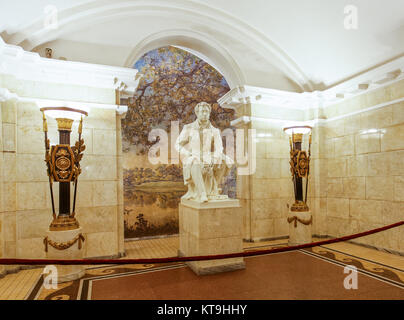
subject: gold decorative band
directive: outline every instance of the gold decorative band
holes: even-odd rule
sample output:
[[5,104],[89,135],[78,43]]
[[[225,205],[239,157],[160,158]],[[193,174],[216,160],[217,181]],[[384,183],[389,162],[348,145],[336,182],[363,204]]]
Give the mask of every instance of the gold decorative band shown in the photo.
[[78,243],[78,249],[81,250],[82,246],[82,242],[86,241],[85,240],[84,237],[80,232],[80,234],[75,237],[75,238],[71,240],[66,242],[58,243],[49,239],[46,237],[44,238],[45,252],[48,252],[48,244],[52,246],[54,248],[58,250],[65,250],[69,248],[75,244],[77,241]]
[[58,126],[58,130],[61,131],[71,131],[72,125],[74,120],[65,118],[56,118],[56,119]]
[[291,207],[291,211],[294,212],[304,212],[309,211],[309,208],[305,202],[301,201],[297,202],[295,202]]
[[78,229],[79,228],[79,224],[77,220],[74,217],[70,216],[65,217],[61,216],[58,216],[57,218],[53,220],[49,227],[50,231],[62,231]]
[[303,224],[306,225],[310,225],[312,222],[312,217],[311,215],[310,219],[306,220],[298,218],[297,216],[292,216],[294,217],[290,217],[287,219],[288,223],[290,223],[294,221],[294,225],[295,229],[297,226],[297,221],[298,221]]

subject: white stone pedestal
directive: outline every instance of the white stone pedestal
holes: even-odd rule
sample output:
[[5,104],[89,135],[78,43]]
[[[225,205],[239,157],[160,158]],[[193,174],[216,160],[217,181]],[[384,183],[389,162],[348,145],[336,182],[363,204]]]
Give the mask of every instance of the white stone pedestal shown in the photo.
[[[81,250],[79,246],[78,241],[68,248],[63,250],[59,250],[48,244],[48,251],[46,255],[48,259],[83,259],[84,255],[85,247],[85,240],[82,244]],[[71,265],[73,266],[65,265],[57,265],[58,277],[58,283],[75,280],[81,278],[85,273],[85,267],[82,265]],[[81,234],[82,230],[81,227],[77,229],[64,231],[48,231],[47,234],[48,239],[58,244],[66,243],[74,239]]]
[[[179,209],[179,221],[180,241],[179,256],[199,256],[235,253],[243,252],[242,229],[242,212],[238,199],[226,199],[224,200],[212,200],[205,203],[201,203],[191,200],[182,200]],[[235,270],[245,268],[244,258],[236,258],[187,262],[187,265],[198,275],[203,275]]]
[[289,211],[288,215],[289,229],[289,243],[288,241],[289,246],[304,244],[312,242],[312,215],[310,211],[302,212],[295,212]]

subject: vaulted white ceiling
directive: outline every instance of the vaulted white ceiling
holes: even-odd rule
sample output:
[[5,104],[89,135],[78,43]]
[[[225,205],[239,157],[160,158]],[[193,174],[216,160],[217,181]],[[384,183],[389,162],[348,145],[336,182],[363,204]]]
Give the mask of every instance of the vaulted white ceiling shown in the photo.
[[[39,52],[43,56],[45,47],[51,47],[56,58],[63,56],[70,60],[121,66],[131,66],[146,51],[162,45],[177,45],[201,56],[223,73],[232,87],[245,84],[256,86],[294,91],[309,91],[327,88],[404,55],[404,2],[400,0],[252,0],[134,0],[130,1],[118,0],[52,0],[2,0],[0,6],[0,33],[6,43],[22,46],[26,50]],[[348,30],[344,27],[345,5],[355,5],[358,11],[358,28]],[[45,9],[51,2],[57,8],[58,29],[44,29]]]

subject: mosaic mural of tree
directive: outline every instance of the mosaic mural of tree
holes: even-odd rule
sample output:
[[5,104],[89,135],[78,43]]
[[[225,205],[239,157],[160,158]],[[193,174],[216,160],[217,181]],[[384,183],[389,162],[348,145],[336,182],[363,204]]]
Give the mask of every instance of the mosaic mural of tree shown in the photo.
[[[182,169],[179,164],[168,164],[152,165],[148,160],[147,155],[150,148],[156,141],[149,142],[148,137],[151,130],[157,128],[164,129],[169,135],[171,121],[178,121],[181,129],[186,124],[195,120],[194,108],[197,103],[205,101],[212,105],[211,123],[222,130],[230,127],[230,121],[234,119],[234,110],[224,109],[218,105],[217,100],[229,91],[229,87],[223,76],[203,60],[181,49],[169,46],[150,51],[138,60],[134,66],[143,76],[140,82],[136,93],[133,98],[129,99],[127,116],[122,121],[124,164],[125,237],[130,238],[178,233],[178,206],[181,196],[185,193],[186,189],[183,184]],[[235,197],[235,169],[222,185],[223,190],[231,196]]]

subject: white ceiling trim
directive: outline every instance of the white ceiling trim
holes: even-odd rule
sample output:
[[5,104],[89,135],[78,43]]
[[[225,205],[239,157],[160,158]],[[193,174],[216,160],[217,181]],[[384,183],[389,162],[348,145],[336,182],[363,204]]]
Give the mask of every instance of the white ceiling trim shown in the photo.
[[161,16],[161,19],[173,19],[186,17],[191,21],[200,21],[214,29],[221,30],[231,38],[235,37],[247,46],[252,47],[265,59],[269,56],[275,57],[269,62],[275,65],[291,79],[297,83],[304,91],[313,89],[312,84],[293,59],[286,54],[282,49],[266,36],[239,19],[223,11],[199,2],[183,0],[158,1],[160,0],[137,1],[110,0],[94,1],[58,12],[58,20],[59,28],[55,30],[43,29],[43,20],[38,20],[6,38],[7,43],[22,45],[26,50],[30,50],[39,45],[55,39],[69,32],[90,26],[100,21],[104,21],[119,17],[141,15],[154,13]]
[[92,87],[116,89],[124,93],[133,95],[137,88],[140,77],[136,69],[93,64],[44,58],[40,57],[38,53],[28,52],[17,46],[7,44],[0,38],[0,73],[12,75],[18,79],[59,83],[80,85]]

